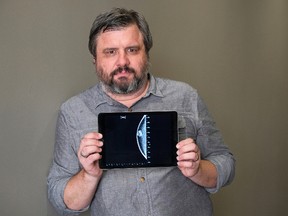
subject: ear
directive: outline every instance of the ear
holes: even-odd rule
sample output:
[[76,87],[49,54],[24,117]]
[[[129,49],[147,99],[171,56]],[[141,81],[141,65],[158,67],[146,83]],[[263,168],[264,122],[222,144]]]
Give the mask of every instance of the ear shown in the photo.
[[96,60],[94,56],[92,63],[93,62],[94,65],[96,62]]

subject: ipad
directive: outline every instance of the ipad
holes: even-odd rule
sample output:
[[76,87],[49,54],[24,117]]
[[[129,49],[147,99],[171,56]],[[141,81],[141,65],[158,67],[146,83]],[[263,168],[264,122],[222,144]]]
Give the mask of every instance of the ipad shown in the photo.
[[103,140],[102,157],[100,161],[100,168],[104,169],[121,168],[152,167],[175,166],[177,162],[176,159],[176,145],[178,141],[177,112],[173,111],[165,111],[161,112],[130,112],[108,113],[100,113],[98,116],[98,124],[99,132],[103,134]]

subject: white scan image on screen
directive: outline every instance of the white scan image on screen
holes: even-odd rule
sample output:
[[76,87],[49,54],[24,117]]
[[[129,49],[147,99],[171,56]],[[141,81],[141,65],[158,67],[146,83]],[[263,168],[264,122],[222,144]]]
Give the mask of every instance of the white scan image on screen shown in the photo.
[[143,156],[148,162],[149,164],[150,154],[150,150],[149,152],[150,146],[150,117],[147,115],[143,115],[143,116],[138,125],[136,133],[136,137],[137,143],[139,150]]

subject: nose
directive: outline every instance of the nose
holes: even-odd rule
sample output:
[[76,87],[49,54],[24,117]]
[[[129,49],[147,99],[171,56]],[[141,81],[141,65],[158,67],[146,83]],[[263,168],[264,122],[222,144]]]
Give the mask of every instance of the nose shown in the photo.
[[128,56],[126,52],[119,52],[117,62],[117,66],[120,67],[126,66],[130,64],[130,61]]

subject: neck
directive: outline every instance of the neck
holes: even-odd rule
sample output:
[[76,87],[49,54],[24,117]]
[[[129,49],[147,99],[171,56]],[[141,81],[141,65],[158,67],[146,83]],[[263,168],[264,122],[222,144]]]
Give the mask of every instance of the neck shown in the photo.
[[146,93],[148,89],[149,83],[149,79],[147,79],[144,85],[137,91],[133,93],[129,94],[118,94],[112,93],[108,91],[105,92],[112,98],[122,104],[129,108],[143,97]]

